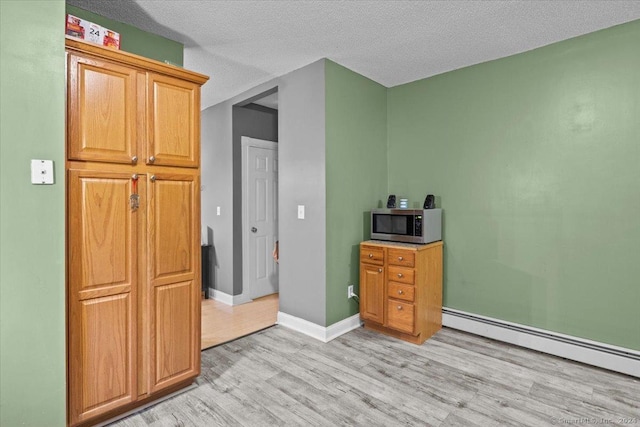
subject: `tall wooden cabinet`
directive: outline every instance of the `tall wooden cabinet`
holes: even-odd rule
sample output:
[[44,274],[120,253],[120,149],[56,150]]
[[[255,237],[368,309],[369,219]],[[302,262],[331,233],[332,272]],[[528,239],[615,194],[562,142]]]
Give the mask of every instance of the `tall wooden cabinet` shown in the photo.
[[360,316],[367,328],[393,336],[417,344],[421,344],[440,329],[442,324],[442,241],[424,245],[376,241],[361,242],[360,251]]
[[69,425],[91,425],[122,413],[186,386],[200,373],[200,88],[208,77],[134,55],[67,38],[67,269],[68,401]]

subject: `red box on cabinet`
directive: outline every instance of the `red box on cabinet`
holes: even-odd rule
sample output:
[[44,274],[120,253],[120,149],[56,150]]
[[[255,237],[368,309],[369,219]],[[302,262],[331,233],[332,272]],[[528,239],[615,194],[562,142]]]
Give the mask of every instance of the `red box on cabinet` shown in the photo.
[[66,19],[66,26],[65,31],[67,35],[108,47],[120,49],[120,34],[111,30],[89,21],[80,18],[70,14],[67,14]]

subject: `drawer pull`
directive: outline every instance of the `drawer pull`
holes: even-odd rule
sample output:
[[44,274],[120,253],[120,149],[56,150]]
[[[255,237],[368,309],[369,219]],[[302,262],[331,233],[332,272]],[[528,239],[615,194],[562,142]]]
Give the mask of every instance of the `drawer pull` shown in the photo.
[[399,261],[403,261],[403,257],[401,256],[399,256],[398,259]]
[[373,254],[370,253],[368,256],[369,258],[373,258]]
[[382,272],[382,268],[379,268],[378,271],[379,272],[381,273]]
[[398,310],[402,310],[402,306],[398,305],[397,308]]
[[400,279],[401,277],[402,279],[403,275],[402,273],[398,273],[397,275]]
[[398,294],[401,295],[403,294],[403,291],[402,290],[398,290]]

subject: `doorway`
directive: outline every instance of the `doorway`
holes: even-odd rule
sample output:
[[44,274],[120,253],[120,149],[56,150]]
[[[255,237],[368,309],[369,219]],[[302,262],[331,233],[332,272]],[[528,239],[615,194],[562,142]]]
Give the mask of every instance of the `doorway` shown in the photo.
[[232,106],[233,210],[232,224],[233,250],[233,293],[216,296],[217,300],[202,300],[202,348],[208,348],[275,325],[279,306],[278,266],[271,255],[278,238],[278,170],[277,165],[278,139],[278,87],[273,88]]

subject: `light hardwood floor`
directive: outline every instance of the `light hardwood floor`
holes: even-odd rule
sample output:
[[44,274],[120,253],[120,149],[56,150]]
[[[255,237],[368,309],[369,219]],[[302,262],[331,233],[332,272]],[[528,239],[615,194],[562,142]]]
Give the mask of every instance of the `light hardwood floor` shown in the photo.
[[205,349],[255,332],[273,325],[276,323],[279,304],[278,294],[272,294],[252,301],[248,303],[234,306],[230,306],[213,299],[202,300],[202,307],[201,334],[202,338],[201,348]]
[[631,426],[640,424],[640,379],[603,370],[446,328],[420,346],[415,345],[359,328],[326,344],[280,326],[276,326],[243,338],[202,352],[202,374],[197,380],[198,387],[120,421],[117,427],[204,426],[399,426],[529,426],[610,424]]

